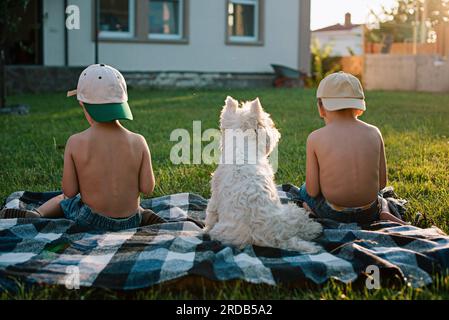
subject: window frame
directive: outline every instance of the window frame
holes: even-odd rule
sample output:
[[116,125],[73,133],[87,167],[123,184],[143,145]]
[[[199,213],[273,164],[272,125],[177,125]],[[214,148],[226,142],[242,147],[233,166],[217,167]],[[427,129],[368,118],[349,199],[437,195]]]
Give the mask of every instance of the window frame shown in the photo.
[[[133,33],[127,32],[120,35],[119,32],[111,32],[104,37],[104,33],[100,35],[100,30],[98,33],[98,39],[99,43],[147,43],[170,44],[174,44],[185,45],[189,44],[189,31],[190,27],[189,25],[190,21],[189,16],[190,4],[190,0],[182,0],[181,20],[180,29],[180,34],[173,37],[171,35],[163,37],[149,37],[149,23],[148,19],[149,7],[149,0],[128,0],[134,2],[134,8],[133,12],[134,20],[132,24]],[[91,1],[92,5],[92,22],[91,26],[92,36],[92,41],[95,41],[96,37],[95,32],[96,31],[95,24],[95,1]]]
[[[184,21],[185,17],[184,16],[185,11],[184,7],[185,3],[185,0],[178,0],[180,5],[179,6],[178,10],[179,18],[179,33],[177,34],[172,34],[154,33],[150,33],[149,26],[147,31],[148,35],[147,36],[149,40],[161,40],[166,41],[175,40],[182,40],[184,37]],[[151,0],[147,0],[149,4]],[[150,9],[148,6],[148,13]]]
[[[98,36],[99,40],[108,39],[131,39],[135,37],[136,27],[136,0],[128,0],[128,16],[129,30],[128,32],[118,31],[101,31],[99,28]],[[98,12],[98,16],[102,13]],[[93,13],[95,15],[95,9]],[[100,10],[100,8],[97,9]]]
[[[226,0],[225,23],[226,37],[225,41],[226,45],[248,45],[263,46],[264,44],[263,40],[264,32],[264,0]],[[231,27],[229,24],[229,7],[231,3],[236,4],[253,5],[255,9],[254,25],[255,35],[251,37],[247,36],[233,36],[231,33]]]

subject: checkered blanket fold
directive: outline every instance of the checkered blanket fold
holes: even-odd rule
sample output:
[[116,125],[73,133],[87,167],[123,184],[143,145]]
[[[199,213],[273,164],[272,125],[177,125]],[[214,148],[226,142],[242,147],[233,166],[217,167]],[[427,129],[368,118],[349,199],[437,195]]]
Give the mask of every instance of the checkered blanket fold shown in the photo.
[[[180,193],[142,201],[142,207],[151,209],[171,222],[118,232],[94,232],[81,229],[71,221],[64,219],[10,219],[0,220],[0,291],[13,287],[13,279],[20,279],[27,284],[41,283],[66,285],[77,276],[80,286],[127,290],[142,288],[191,275],[197,275],[220,281],[239,279],[253,283],[264,283],[272,285],[308,280],[319,285],[332,277],[348,284],[367,271],[369,265],[377,266],[380,271],[392,271],[417,288],[432,282],[432,273],[448,271],[449,267],[449,237],[436,227],[426,229],[383,222],[376,223],[362,230],[355,224],[341,224],[323,220],[324,232],[317,241],[323,248],[322,252],[311,255],[265,247],[249,246],[241,250],[213,241],[194,223],[185,219],[189,217],[198,220],[204,220],[207,200],[198,195],[190,193]],[[10,195],[5,202],[6,207],[32,209],[58,193],[43,193],[17,192]],[[294,200],[295,194],[289,185],[279,186],[278,192],[283,202]]]

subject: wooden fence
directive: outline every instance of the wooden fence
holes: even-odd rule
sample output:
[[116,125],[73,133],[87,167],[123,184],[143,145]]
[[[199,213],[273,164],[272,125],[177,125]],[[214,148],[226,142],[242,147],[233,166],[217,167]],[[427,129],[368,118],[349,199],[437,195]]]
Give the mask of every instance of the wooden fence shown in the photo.
[[365,56],[363,79],[364,87],[369,90],[393,90],[414,91],[437,92],[449,92],[449,61],[437,55],[404,55],[382,54],[371,54]]
[[[414,45],[411,43],[393,43],[390,49],[389,54],[400,55],[410,55],[414,54]],[[416,54],[438,54],[438,47],[436,43],[426,43],[424,44],[416,44]],[[377,54],[381,53],[382,48],[384,44],[374,43],[365,43],[365,54]]]
[[438,54],[445,57],[449,57],[449,23],[444,23],[446,24],[440,24],[436,26],[437,40],[436,45]]
[[364,57],[362,56],[348,56],[346,57],[342,57],[340,61],[340,63],[342,71],[352,74],[359,77],[362,77],[364,68]]
[[[432,55],[437,54],[444,57],[449,57],[449,23],[441,23],[435,26],[436,38],[436,43],[420,43],[416,44],[416,54],[420,55],[424,55],[428,54]],[[415,54],[414,49],[414,43],[392,43],[391,47],[388,53],[390,54],[407,55],[411,55]],[[380,54],[382,50],[383,44],[366,42],[365,45],[365,54]]]
[[416,55],[413,43],[393,43],[388,54],[381,54],[383,44],[369,43],[365,43],[365,55],[361,56],[354,56],[342,57],[340,63],[342,70],[352,74],[361,78],[366,89],[375,90],[394,90],[417,91],[440,92],[449,92],[449,23],[443,23],[436,26],[437,38],[435,43],[416,44]]

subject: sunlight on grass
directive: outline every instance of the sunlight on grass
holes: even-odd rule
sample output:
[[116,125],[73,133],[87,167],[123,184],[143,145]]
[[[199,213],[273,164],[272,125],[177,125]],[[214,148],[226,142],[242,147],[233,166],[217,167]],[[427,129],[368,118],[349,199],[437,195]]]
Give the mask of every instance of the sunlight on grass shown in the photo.
[[[282,135],[279,147],[279,169],[276,175],[277,183],[301,184],[305,177],[305,142],[309,133],[323,125],[317,114],[314,90],[281,89],[215,90],[155,90],[143,91],[131,89],[129,94],[135,120],[122,123],[129,129],[144,135],[150,145],[157,184],[154,196],[183,192],[193,192],[206,197],[210,195],[210,175],[216,166],[196,165],[172,165],[169,159],[170,149],[175,143],[168,140],[173,129],[183,128],[192,133],[192,121],[201,120],[203,131],[209,128],[218,128],[219,115],[226,96],[231,95],[240,100],[249,100],[259,97],[266,111],[270,112]],[[416,212],[422,212],[426,218],[420,226],[427,227],[435,225],[449,233],[449,94],[404,93],[400,92],[367,92],[367,112],[361,119],[379,127],[385,139],[389,181],[399,196],[409,200],[407,218],[412,218]],[[0,116],[0,196],[3,199],[16,190],[45,191],[60,189],[64,146],[68,136],[89,127],[75,99],[67,99],[64,94],[51,94],[14,96],[9,98],[10,103],[26,103],[31,105],[31,114],[27,116]],[[263,298],[286,299],[449,299],[449,276],[435,277],[434,284],[428,288],[412,289],[406,286],[390,287],[372,291],[331,281],[319,288],[297,289],[252,285],[241,282],[215,284],[212,289],[195,292],[161,286],[129,293],[126,297],[142,299],[181,299],[186,298],[251,299]],[[28,290],[23,287],[17,294],[1,293],[0,299],[46,299],[50,298],[83,299],[91,298],[104,299],[120,299],[124,294],[100,289],[69,291],[62,288],[41,287]]]

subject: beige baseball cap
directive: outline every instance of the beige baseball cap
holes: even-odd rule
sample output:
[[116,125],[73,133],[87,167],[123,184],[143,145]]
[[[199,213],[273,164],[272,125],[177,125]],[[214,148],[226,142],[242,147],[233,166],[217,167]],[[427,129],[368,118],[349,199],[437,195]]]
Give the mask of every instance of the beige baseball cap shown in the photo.
[[78,100],[83,102],[86,110],[93,119],[98,122],[105,122],[124,119],[133,120],[133,116],[127,101],[128,101],[127,88],[125,80],[122,74],[117,70],[109,65],[101,64],[94,64],[86,68],[81,74],[78,81],[77,89],[67,92],[68,97],[76,95]]
[[358,78],[350,74],[349,74],[342,71],[326,76],[320,83],[317,90],[317,98],[321,99],[325,109],[329,111],[334,111],[351,108],[358,109],[364,111],[366,111],[365,98],[362,86]]

